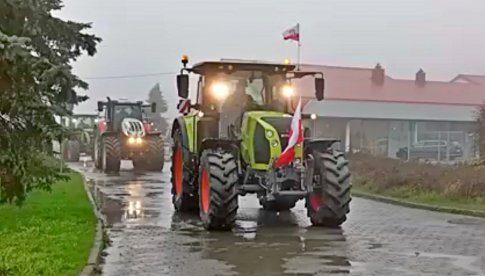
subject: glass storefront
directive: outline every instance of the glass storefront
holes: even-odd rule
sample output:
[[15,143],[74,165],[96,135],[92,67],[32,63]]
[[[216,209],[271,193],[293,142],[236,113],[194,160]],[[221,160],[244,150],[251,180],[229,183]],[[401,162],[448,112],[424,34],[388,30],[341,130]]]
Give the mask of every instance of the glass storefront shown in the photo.
[[[439,122],[417,121],[377,120],[355,120],[324,118],[319,118],[315,121],[310,121],[306,124],[311,130],[312,136],[328,138],[337,138],[341,140],[340,149],[345,150],[347,145],[350,152],[362,152],[406,160],[458,161],[476,159],[478,152],[476,141],[476,124],[472,122]],[[350,143],[346,142],[346,137],[350,137]],[[348,128],[350,135],[345,135]]]

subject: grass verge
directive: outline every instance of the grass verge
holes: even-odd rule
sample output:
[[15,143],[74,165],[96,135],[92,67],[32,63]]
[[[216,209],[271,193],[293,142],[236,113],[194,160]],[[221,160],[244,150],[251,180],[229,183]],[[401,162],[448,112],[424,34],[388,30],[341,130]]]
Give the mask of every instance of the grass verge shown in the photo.
[[372,186],[372,184],[361,185],[359,182],[354,180],[354,184],[352,188],[354,191],[379,195],[414,203],[432,205],[434,206],[468,210],[485,211],[485,197],[464,198],[457,196],[452,196],[441,194],[435,191],[421,189],[411,186],[390,187],[385,189],[379,189]]
[[22,207],[7,205],[0,206],[0,276],[7,275],[77,275],[84,267],[88,258],[95,234],[96,226],[96,219],[89,201],[84,189],[81,175],[77,173],[70,173],[71,179],[65,182],[61,181],[53,185],[51,192],[37,190],[31,193]]

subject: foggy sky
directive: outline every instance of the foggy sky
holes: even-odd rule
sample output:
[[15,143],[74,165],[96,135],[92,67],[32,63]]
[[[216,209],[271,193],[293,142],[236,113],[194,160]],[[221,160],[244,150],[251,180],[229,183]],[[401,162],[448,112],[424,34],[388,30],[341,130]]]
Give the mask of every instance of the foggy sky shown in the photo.
[[[450,79],[458,73],[485,74],[485,21],[482,17],[485,13],[485,1],[475,0],[323,0],[317,1],[291,0],[223,0],[219,1],[187,0],[65,0],[60,17],[94,23],[93,32],[104,39],[95,58],[82,57],[74,65],[76,73],[83,77],[97,77],[164,72],[177,72],[180,68],[180,54],[187,53],[192,62],[209,59],[232,58],[244,58],[282,61],[288,57],[296,63],[296,44],[282,40],[281,32],[299,22],[301,25],[302,51],[302,62],[316,64],[372,67],[378,62],[382,63],[392,77],[413,78],[416,71],[422,67],[427,73],[429,79]],[[95,102],[108,96],[115,98],[146,99],[149,89],[158,81],[165,95],[172,105],[168,115],[175,115],[176,94],[174,74],[134,79],[88,80],[90,88],[86,93],[92,100],[75,108],[80,112],[94,112]]]

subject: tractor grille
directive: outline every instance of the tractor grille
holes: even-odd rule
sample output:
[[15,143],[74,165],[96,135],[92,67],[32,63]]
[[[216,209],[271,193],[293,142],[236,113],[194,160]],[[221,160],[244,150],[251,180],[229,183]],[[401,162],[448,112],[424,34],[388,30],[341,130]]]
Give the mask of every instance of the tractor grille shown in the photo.
[[288,132],[290,128],[292,118],[290,117],[264,117],[263,120],[274,127],[278,134],[280,138],[280,142],[283,150],[287,147],[289,138],[288,133]]
[[263,163],[268,164],[270,160],[270,147],[269,142],[265,136],[265,132],[263,127],[259,124],[256,124],[254,139],[255,161],[257,163]]

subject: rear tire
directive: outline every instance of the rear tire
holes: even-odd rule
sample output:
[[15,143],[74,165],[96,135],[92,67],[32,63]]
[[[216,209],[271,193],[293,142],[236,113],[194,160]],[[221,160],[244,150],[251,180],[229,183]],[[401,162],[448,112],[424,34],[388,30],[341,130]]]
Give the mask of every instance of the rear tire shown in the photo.
[[230,230],[234,225],[236,218],[238,206],[238,194],[237,185],[239,180],[236,159],[233,154],[220,150],[207,149],[202,152],[201,163],[199,177],[199,202],[200,216],[205,229],[210,230]]
[[172,163],[171,170],[172,196],[172,200],[175,210],[182,212],[198,211],[198,191],[191,184],[191,179],[193,179],[193,172],[190,172],[185,161],[184,154],[189,151],[183,150],[182,141],[182,135],[178,129],[174,134],[173,141],[172,154],[171,159]]
[[349,212],[351,197],[350,171],[348,166],[348,162],[345,158],[343,153],[336,151],[331,150],[324,152],[314,152],[315,164],[315,174],[313,186],[313,192],[308,195],[306,201],[307,213],[313,225],[318,226],[338,227],[346,220],[346,216]]
[[111,136],[107,136],[102,138],[102,153],[103,171],[107,173],[110,172],[119,172],[120,168],[121,154],[121,145],[120,140],[116,137]]

